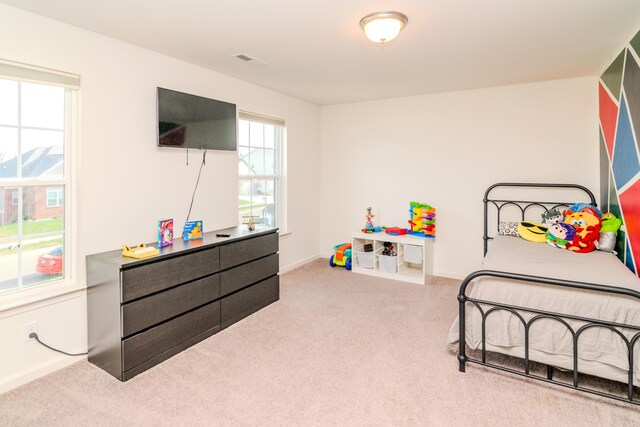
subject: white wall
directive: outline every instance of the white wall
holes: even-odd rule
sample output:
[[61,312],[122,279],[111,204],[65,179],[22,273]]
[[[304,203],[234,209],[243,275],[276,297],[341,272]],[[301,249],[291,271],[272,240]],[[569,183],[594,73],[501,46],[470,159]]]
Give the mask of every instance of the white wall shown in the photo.
[[494,182],[573,182],[585,185],[599,194],[598,166],[597,79],[589,77],[556,81],[322,107],[321,253],[329,257],[333,245],[350,239],[351,233],[364,227],[366,207],[373,207],[376,225],[407,227],[409,201],[420,201],[437,207],[437,235],[435,249],[435,272],[440,276],[461,277],[478,268],[482,257],[482,197],[486,188]]
[[[286,269],[318,256],[320,236],[317,198],[320,191],[320,111],[318,106],[125,43],[0,4],[0,37],[3,41],[0,57],[14,61],[75,73],[81,76],[81,131],[77,180],[78,193],[76,251],[73,259],[76,283],[85,285],[84,255],[119,248],[122,244],[155,241],[156,220],[173,217],[178,228],[186,217],[201,158],[199,153],[191,150],[189,167],[185,165],[185,151],[156,148],[156,85],[235,103],[239,109],[286,119],[288,139],[288,219],[290,235],[280,238],[281,270]],[[0,371],[0,391],[68,361],[22,340],[22,322],[38,320],[42,337],[54,345],[74,351],[86,350],[86,311],[83,295],[74,294],[41,308],[25,307],[12,312],[0,313],[0,337],[2,344]],[[228,152],[209,152],[198,190],[191,218],[204,220],[205,231],[236,225],[237,220],[237,154]]]

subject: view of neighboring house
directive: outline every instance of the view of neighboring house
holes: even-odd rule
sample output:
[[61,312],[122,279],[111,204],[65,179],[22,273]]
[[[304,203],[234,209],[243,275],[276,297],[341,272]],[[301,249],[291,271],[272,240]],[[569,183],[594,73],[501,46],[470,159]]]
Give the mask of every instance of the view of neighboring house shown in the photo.
[[[18,175],[19,159],[21,162],[21,177],[28,178],[58,177],[62,175],[63,166],[63,159],[62,146],[48,146],[35,148],[26,152],[21,157],[15,157],[0,163],[0,179],[15,179]],[[62,217],[64,191],[62,186],[50,185],[42,185],[23,188],[23,220],[35,220]],[[16,222],[18,214],[20,188],[16,187],[0,187],[0,226]]]
[[239,222],[246,222],[242,217],[255,216],[255,222],[269,226],[276,226],[277,209],[276,204],[279,176],[276,172],[278,169],[275,149],[269,148],[257,148],[240,145],[239,156],[240,183],[239,194]]

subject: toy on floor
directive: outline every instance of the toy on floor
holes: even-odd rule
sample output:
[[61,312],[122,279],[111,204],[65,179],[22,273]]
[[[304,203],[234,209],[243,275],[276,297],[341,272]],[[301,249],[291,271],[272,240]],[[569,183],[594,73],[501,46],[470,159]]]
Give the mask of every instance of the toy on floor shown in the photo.
[[335,254],[330,257],[329,263],[331,267],[343,266],[350,271],[352,267],[352,262],[351,258],[352,250],[352,243],[343,243],[334,246],[333,249]]
[[417,202],[410,202],[410,206],[409,213],[410,213],[409,226],[407,230],[408,234],[424,237],[434,238],[436,233],[435,224],[435,216],[436,209],[428,204]]
[[375,216],[375,214],[372,214],[372,208],[368,206],[366,216],[365,214],[366,220],[366,224],[364,229],[362,229],[362,232],[367,233],[371,233],[380,232],[382,231],[382,227],[376,226],[375,227],[372,220]]

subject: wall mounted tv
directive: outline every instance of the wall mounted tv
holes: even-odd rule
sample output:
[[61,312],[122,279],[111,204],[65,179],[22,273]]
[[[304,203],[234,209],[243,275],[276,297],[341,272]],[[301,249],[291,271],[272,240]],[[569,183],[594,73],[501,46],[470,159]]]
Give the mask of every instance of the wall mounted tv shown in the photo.
[[188,148],[233,151],[237,150],[237,116],[235,104],[184,93],[157,87],[158,134],[158,147]]

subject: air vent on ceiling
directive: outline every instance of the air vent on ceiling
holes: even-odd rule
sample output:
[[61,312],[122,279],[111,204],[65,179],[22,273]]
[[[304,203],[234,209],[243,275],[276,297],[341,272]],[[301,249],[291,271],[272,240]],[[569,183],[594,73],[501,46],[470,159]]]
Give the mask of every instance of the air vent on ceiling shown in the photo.
[[254,66],[265,66],[268,64],[267,63],[252,57],[246,54],[242,53],[238,53],[236,54],[232,54],[231,56],[236,58],[248,64],[250,64]]

